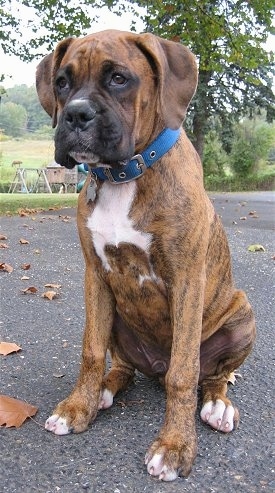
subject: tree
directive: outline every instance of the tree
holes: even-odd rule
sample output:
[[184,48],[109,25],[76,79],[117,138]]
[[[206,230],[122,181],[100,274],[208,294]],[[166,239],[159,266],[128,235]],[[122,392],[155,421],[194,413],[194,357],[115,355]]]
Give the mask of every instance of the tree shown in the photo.
[[3,97],[3,103],[10,101],[11,102],[22,105],[25,109],[27,113],[27,126],[26,130],[29,132],[34,132],[43,125],[51,125],[51,121],[50,117],[46,114],[41,105],[38,98],[36,90],[34,86],[29,87],[24,84],[20,85],[17,85],[13,87],[6,90],[6,93]]
[[236,125],[234,138],[230,157],[231,161],[231,166],[235,174],[242,177],[256,173],[259,169],[261,162],[266,162],[270,152],[275,143],[275,126],[267,123],[260,118],[250,119],[246,118]]
[[222,146],[219,136],[215,129],[211,129],[205,136],[205,143],[204,147],[203,158],[204,176],[216,176],[223,177],[225,174],[224,168],[228,161],[228,157],[225,151]]
[[[0,43],[4,53],[17,55],[23,60],[29,61],[36,57],[40,58],[53,49],[57,42],[67,36],[82,36],[95,23],[99,15],[99,8],[106,6],[111,6],[116,4],[116,0],[15,0],[0,0],[0,13],[2,25],[2,29],[0,33]],[[23,27],[25,32],[25,38],[29,32],[31,36],[22,43],[22,31]],[[24,18],[29,20],[24,22]]]
[[[19,31],[20,23],[13,10],[4,7],[4,1],[0,0],[0,12],[4,28],[0,38],[4,52],[17,53],[22,59],[29,59],[35,55],[44,53],[52,49],[56,41],[66,36],[84,34],[96,20],[95,9],[103,6],[116,7],[120,13],[127,7],[135,13],[138,6],[144,8],[146,13],[141,15],[145,23],[146,30],[189,46],[198,59],[199,79],[198,90],[192,103],[186,125],[197,151],[203,156],[204,140],[212,116],[217,115],[227,128],[245,112],[252,116],[258,106],[265,108],[268,121],[272,121],[275,116],[275,99],[272,89],[272,77],[274,73],[274,56],[263,46],[269,34],[274,32],[272,21],[275,8],[274,0],[172,0],[145,0],[120,2],[116,0],[100,0],[96,1],[86,0],[20,0],[25,9],[33,9],[37,20],[31,24],[35,36],[23,46],[14,34]],[[11,6],[11,0],[6,0],[5,5]]]
[[181,42],[189,46],[196,55],[198,60],[199,80],[198,90],[192,104],[187,125],[193,134],[193,142],[199,154],[203,156],[204,141],[210,119],[214,115],[218,116],[226,124],[246,112],[252,114],[259,106],[266,109],[268,121],[272,121],[275,116],[275,98],[271,88],[274,71],[274,57],[263,46],[269,34],[273,32],[272,21],[272,12],[274,12],[274,0],[252,0],[248,1],[236,0],[201,0],[196,2],[189,0],[160,1],[155,0],[151,1],[137,2],[148,6],[145,20],[148,30],[173,40]]
[[26,131],[27,117],[27,113],[25,109],[22,105],[16,104],[12,102],[8,102],[3,104],[0,109],[1,129],[6,135],[14,137],[18,137],[23,135]]

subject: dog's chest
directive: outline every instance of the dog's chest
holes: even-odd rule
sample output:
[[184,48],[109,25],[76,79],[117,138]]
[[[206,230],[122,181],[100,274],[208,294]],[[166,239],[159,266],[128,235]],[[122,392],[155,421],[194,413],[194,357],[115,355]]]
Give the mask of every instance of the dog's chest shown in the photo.
[[92,239],[95,250],[100,259],[105,270],[110,272],[112,269],[108,257],[106,248],[111,245],[117,249],[122,245],[128,244],[133,245],[147,254],[149,251],[151,240],[151,234],[136,230],[130,216],[131,207],[136,193],[136,182],[131,182],[126,184],[114,185],[107,182],[102,185],[99,191],[95,207],[90,217],[88,218],[87,225],[92,234]]

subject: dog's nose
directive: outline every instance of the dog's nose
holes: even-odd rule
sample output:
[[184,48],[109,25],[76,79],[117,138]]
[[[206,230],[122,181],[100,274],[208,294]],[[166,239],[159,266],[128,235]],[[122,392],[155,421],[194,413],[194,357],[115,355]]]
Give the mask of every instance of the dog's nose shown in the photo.
[[87,129],[95,117],[96,112],[91,106],[88,100],[83,99],[77,99],[69,102],[69,103],[65,111],[65,120],[70,129],[74,130],[78,129],[82,131]]

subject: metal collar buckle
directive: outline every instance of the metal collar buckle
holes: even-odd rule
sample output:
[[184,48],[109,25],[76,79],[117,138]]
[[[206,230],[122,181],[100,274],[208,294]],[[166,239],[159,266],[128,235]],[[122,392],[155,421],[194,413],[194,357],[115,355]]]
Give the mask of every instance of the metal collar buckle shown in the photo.
[[142,156],[143,155],[138,154],[134,156],[133,156],[131,160],[131,163],[135,161],[137,161],[136,165],[136,169],[140,171],[140,173],[138,174],[134,172],[133,175],[128,178],[126,172],[122,170],[122,171],[118,173],[118,178],[116,179],[113,174],[111,169],[109,168],[105,168],[103,172],[108,179],[112,184],[116,184],[127,183],[132,181],[142,176],[145,172],[147,168],[144,160]]
[[133,156],[131,160],[132,161],[136,160],[137,162],[137,168],[141,171],[140,175],[137,176],[137,178],[143,175],[145,172],[147,168],[147,167],[143,158],[141,154],[136,154],[138,155]]

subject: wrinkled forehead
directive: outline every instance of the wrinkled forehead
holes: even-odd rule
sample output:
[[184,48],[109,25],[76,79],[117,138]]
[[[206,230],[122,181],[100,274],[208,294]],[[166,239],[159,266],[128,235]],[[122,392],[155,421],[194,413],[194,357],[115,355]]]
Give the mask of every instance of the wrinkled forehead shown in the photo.
[[88,72],[91,72],[94,67],[100,68],[105,62],[111,62],[115,65],[131,66],[132,65],[131,61],[135,60],[135,63],[144,58],[137,46],[135,42],[135,36],[130,33],[125,33],[114,31],[105,31],[98,33],[89,35],[83,38],[75,39],[68,48],[61,62],[61,67],[71,64],[76,67],[82,67],[84,66],[89,68]]

